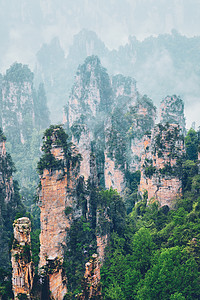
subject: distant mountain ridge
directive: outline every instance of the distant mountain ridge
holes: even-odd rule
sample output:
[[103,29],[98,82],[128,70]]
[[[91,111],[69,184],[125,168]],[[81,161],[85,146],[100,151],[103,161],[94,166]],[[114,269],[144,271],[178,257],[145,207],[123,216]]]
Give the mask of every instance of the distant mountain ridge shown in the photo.
[[[151,37],[147,38],[143,41],[139,41],[134,37],[130,37],[127,44],[118,48],[118,50],[109,50],[93,31],[84,29],[74,36],[74,40],[69,50],[68,56],[64,58],[62,47],[59,44],[58,39],[54,39],[50,44],[43,46],[37,55],[36,76],[43,79],[47,93],[51,114],[51,118],[53,122],[61,121],[62,112],[62,108],[68,100],[71,87],[73,83],[73,79],[78,65],[82,63],[88,55],[96,55],[98,56],[110,75],[121,74],[135,78],[138,83],[138,87],[141,92],[148,95],[157,104],[168,95],[179,94],[185,103],[188,128],[195,119],[198,123],[198,116],[196,112],[199,108],[200,86],[199,87],[200,73],[199,61],[200,59],[200,37],[189,38],[180,34],[175,30],[170,34],[164,34],[157,37]],[[42,50],[45,46],[45,61],[42,57]],[[57,57],[52,54],[53,48],[58,53]],[[45,62],[48,62],[48,68]]]

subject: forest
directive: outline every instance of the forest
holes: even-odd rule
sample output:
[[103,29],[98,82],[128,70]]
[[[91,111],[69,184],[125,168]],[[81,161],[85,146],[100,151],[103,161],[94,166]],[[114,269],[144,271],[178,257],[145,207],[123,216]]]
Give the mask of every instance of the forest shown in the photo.
[[[194,123],[188,131],[184,111],[184,102],[181,97],[171,93],[161,100],[160,106],[154,104],[153,100],[139,90],[133,75],[140,79],[144,58],[148,59],[154,51],[160,58],[163,46],[173,60],[173,69],[181,70],[182,77],[187,67],[184,61],[186,54],[190,59],[190,69],[198,59],[198,55],[192,55],[194,46],[199,48],[199,38],[188,39],[174,31],[169,35],[163,35],[146,39],[142,42],[132,39],[117,51],[108,51],[93,32],[84,30],[76,35],[66,60],[57,38],[50,44],[43,45],[37,55],[38,65],[34,72],[26,65],[15,63],[0,77],[0,169],[0,299],[40,299],[44,300],[83,299],[134,299],[167,300],[200,299],[200,136],[200,131],[195,129]],[[81,54],[87,45],[96,41],[104,49],[101,59],[95,55],[88,56],[83,63]],[[127,60],[134,49],[137,58],[135,62]],[[124,71],[125,75],[115,73],[115,68]],[[149,70],[143,73],[146,82]],[[187,50],[185,55],[181,52],[182,46]],[[107,65],[110,73],[103,66],[101,61]],[[51,118],[60,120],[55,125]],[[195,74],[199,76],[199,71],[196,66]],[[53,54],[57,48],[57,56]]]

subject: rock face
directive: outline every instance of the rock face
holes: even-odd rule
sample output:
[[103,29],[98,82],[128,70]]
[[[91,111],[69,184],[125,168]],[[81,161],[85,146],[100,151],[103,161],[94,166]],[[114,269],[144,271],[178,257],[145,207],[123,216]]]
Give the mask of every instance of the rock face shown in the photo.
[[16,143],[20,143],[24,144],[28,137],[26,132],[29,130],[33,130],[35,118],[34,109],[33,73],[29,70],[27,66],[23,66],[16,63],[7,71],[3,79],[2,86],[2,109],[1,113],[2,125],[3,130],[6,134],[8,138],[12,143],[14,139]]
[[[6,73],[2,78],[0,85],[0,126],[2,127],[7,138],[7,146],[17,168],[17,172],[15,177],[19,182],[21,189],[25,188],[26,192],[22,197],[27,198],[27,189],[30,189],[30,186],[37,186],[37,175],[32,161],[39,159],[40,151],[40,135],[39,130],[46,128],[49,124],[48,110],[46,104],[46,98],[44,88],[42,84],[39,87],[37,92],[34,86],[33,82],[34,76],[30,69],[25,65],[18,63],[14,63],[6,72]],[[32,201],[32,196],[31,199],[24,199],[28,201]],[[21,163],[23,158],[23,164]]]
[[96,157],[97,172],[100,184],[104,187],[108,188],[112,187],[122,193],[126,186],[127,180],[125,175],[127,171],[134,172],[139,169],[140,161],[140,154],[142,147],[141,139],[146,131],[151,130],[154,126],[156,114],[156,109],[149,98],[138,93],[135,80],[129,77],[125,77],[121,75],[114,76],[110,79],[106,71],[101,65],[97,56],[91,56],[86,59],[84,64],[78,68],[74,86],[73,86],[69,102],[65,109],[66,113],[64,119],[65,124],[72,136],[72,140],[83,157],[80,174],[86,179],[90,177],[89,160],[91,151]]
[[177,197],[181,196],[182,188],[182,183],[180,177],[180,172],[179,159],[184,152],[184,146],[183,139],[180,133],[180,127],[177,125],[172,125],[166,124],[164,127],[161,123],[154,128],[151,135],[144,137],[143,141],[144,145],[144,151],[141,160],[141,178],[140,185],[139,189],[142,194],[146,191],[148,192],[148,198],[147,202],[152,201],[158,201],[161,206],[166,205],[172,207],[174,201]]
[[130,127],[128,132],[131,140],[131,148],[130,155],[131,159],[130,166],[130,170],[133,172],[140,169],[140,160],[141,154],[143,150],[143,146],[142,139],[146,132],[150,132],[153,128],[155,124],[156,116],[156,108],[153,104],[152,100],[147,97],[148,96],[144,96],[139,98],[136,104],[132,109],[131,114],[132,112],[132,124]]
[[24,211],[23,207],[21,203],[18,191],[17,182],[13,181],[13,177],[14,165],[10,155],[6,153],[6,149],[5,144],[6,138],[0,128],[0,259],[2,268],[7,268],[10,264],[9,252],[9,248],[8,241],[10,240],[12,233],[12,224],[16,213],[20,211]]
[[83,290],[82,294],[78,296],[78,299],[82,300],[93,299],[102,299],[101,294],[101,289],[100,278],[101,280],[100,271],[100,263],[97,254],[93,254],[92,257],[89,262],[86,263],[85,268],[86,268],[84,276],[83,286]]
[[186,123],[184,115],[184,104],[183,100],[175,95],[171,96],[168,96],[162,100],[160,107],[160,122],[163,124],[167,123],[172,124],[177,124],[179,125],[181,129],[183,134],[187,133],[186,132]]
[[[110,232],[113,226],[109,212],[108,204],[106,198],[100,195],[98,191],[98,185],[99,181],[97,175],[96,159],[94,154],[90,153],[89,162],[89,176],[86,183],[81,175],[81,157],[77,150],[67,139],[68,137],[63,128],[59,126],[51,126],[45,131],[42,149],[44,153],[38,164],[38,168],[41,182],[39,194],[39,200],[38,204],[41,212],[40,219],[41,223],[40,246],[40,258],[39,267],[41,276],[45,279],[43,287],[47,290],[46,295],[50,290],[52,299],[63,299],[66,293],[68,295],[78,287],[85,272],[84,267],[94,252],[98,253],[98,258],[93,256],[93,262],[90,261],[89,266],[86,272],[86,287],[85,294],[92,298],[95,295],[100,296],[100,263],[103,264],[105,248],[108,242]],[[122,201],[120,197],[113,190],[111,204],[111,210],[114,210],[113,202],[116,196],[116,201]],[[69,292],[67,289],[67,282],[68,280]],[[70,272],[70,278],[66,278]],[[91,299],[86,297],[82,299]]]
[[46,98],[44,88],[41,83],[37,92],[33,84],[34,75],[27,66],[19,63],[14,63],[6,72],[6,74],[2,77],[2,81],[0,85],[1,89],[0,103],[1,107],[0,117],[1,121],[1,126],[13,148],[20,144],[23,144],[30,141],[31,134],[34,128],[43,129],[49,125],[48,109],[45,102]]
[[[84,175],[86,180],[90,173],[88,160],[91,152],[98,152],[98,154],[103,152],[104,136],[104,121],[111,110],[112,92],[109,77],[105,70],[101,65],[98,57],[93,56],[87,58],[84,64],[78,68],[75,80],[75,83],[73,87],[67,108],[67,119],[68,121],[66,125],[70,130],[72,134],[72,139],[83,157],[83,161],[81,165],[81,171],[80,175]],[[102,171],[103,160],[97,166],[100,174]]]
[[14,239],[11,253],[12,255],[11,262],[12,260],[12,285],[15,299],[18,299],[19,294],[24,294],[30,299],[30,295],[33,284],[34,270],[33,264],[31,260],[31,240],[30,235],[31,227],[31,223],[29,219],[25,217],[16,220],[13,225],[14,229]]
[[[43,276],[47,277],[51,294],[54,299],[63,299],[67,291],[66,278],[63,266],[64,253],[66,246],[67,232],[70,228],[72,220],[72,212],[75,218],[80,215],[81,211],[77,208],[76,187],[78,180],[78,173],[80,165],[77,156],[77,152],[69,152],[71,151],[69,147],[67,148],[66,140],[64,131],[59,127],[52,127],[46,131],[45,142],[45,146],[43,149],[45,153],[40,165],[41,169],[41,174],[40,178],[41,182],[41,188],[39,196],[39,204],[41,213],[40,218],[41,225],[40,244],[40,260],[39,265],[40,271]],[[48,161],[47,165],[43,164]]]

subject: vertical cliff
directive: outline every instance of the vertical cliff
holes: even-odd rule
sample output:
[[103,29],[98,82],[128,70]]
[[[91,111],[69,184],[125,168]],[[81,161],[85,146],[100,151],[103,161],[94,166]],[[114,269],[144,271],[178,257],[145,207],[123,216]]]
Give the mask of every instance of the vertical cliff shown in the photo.
[[87,179],[90,173],[89,166],[89,159],[91,152],[96,153],[98,174],[103,185],[104,185],[104,178],[103,174],[104,164],[104,144],[105,140],[104,133],[104,122],[111,111],[112,107],[112,92],[110,80],[106,71],[102,66],[97,56],[91,56],[86,59],[84,64],[79,67],[76,74],[75,82],[72,89],[68,104],[66,108],[66,115],[67,123],[66,125],[69,129],[72,135],[72,140],[83,157],[83,161],[81,164],[81,170],[80,175],[83,175]]
[[10,267],[9,248],[8,244],[12,234],[12,224],[16,214],[19,212],[24,212],[24,208],[21,202],[19,194],[19,190],[17,182],[13,180],[13,172],[16,171],[10,155],[6,151],[5,142],[6,144],[6,138],[0,128],[0,254],[1,268],[5,268],[7,269]]
[[184,115],[184,104],[183,100],[175,95],[172,96],[168,96],[164,98],[161,102],[160,107],[160,113],[159,111],[160,122],[163,124],[167,123],[174,124],[178,124],[180,127],[184,135],[186,132],[186,123]]
[[20,294],[26,295],[30,299],[31,290],[33,285],[34,272],[34,268],[31,259],[31,240],[30,235],[31,227],[31,223],[29,219],[25,217],[16,220],[13,225],[14,229],[14,237],[11,254],[12,255],[11,259],[12,263],[12,286],[14,294],[14,298],[17,299]]
[[148,192],[148,201],[158,201],[161,206],[166,205],[170,207],[173,205],[173,201],[178,197],[180,197],[182,192],[181,171],[181,165],[180,159],[184,152],[184,144],[183,137],[180,132],[180,128],[179,125],[173,124],[169,125],[168,122],[166,125],[158,124],[154,129],[150,135],[145,136],[143,140],[144,146],[144,151],[141,158],[141,178],[140,185],[139,189],[141,193]]
[[67,291],[67,286],[66,277],[63,266],[64,255],[67,237],[72,221],[72,216],[75,218],[82,214],[81,210],[78,206],[78,202],[76,196],[76,186],[78,181],[80,162],[80,157],[76,151],[71,148],[71,144],[67,143],[67,136],[61,126],[52,126],[45,131],[44,140],[42,149],[44,153],[40,160],[38,167],[40,174],[41,187],[39,197],[39,204],[41,213],[40,218],[41,225],[40,244],[40,259],[39,266],[41,274],[48,279],[48,287],[51,292],[52,297],[59,300],[63,298]]
[[142,139],[144,135],[148,132],[152,130],[155,125],[156,115],[156,108],[153,103],[151,99],[145,95],[142,97],[140,96],[135,106],[131,108],[130,112],[129,117],[130,118],[132,123],[129,129],[128,134],[130,138],[131,142],[131,150],[130,154],[131,159],[130,166],[130,170],[134,171],[139,169],[140,167],[140,161],[141,153],[143,149]]
[[41,135],[40,131],[49,125],[49,118],[46,100],[46,97],[43,85],[40,85],[37,92],[34,86],[34,75],[28,67],[19,63],[14,63],[6,72],[2,79],[0,86],[0,117],[1,125],[7,137],[7,149],[11,154],[17,170],[15,177],[19,182],[23,197],[27,205],[32,204],[33,192],[37,185],[36,162],[40,155],[40,141]]
[[89,262],[86,263],[85,268],[86,268],[84,276],[83,284],[83,291],[82,293],[78,295],[78,299],[82,300],[93,299],[102,299],[101,292],[101,287],[100,278],[101,280],[100,271],[100,262],[99,262],[97,254],[93,254],[92,257]]
[[125,96],[124,97],[120,96],[120,104],[116,104],[113,110],[112,115],[108,121],[105,129],[106,137],[105,160],[105,184],[108,189],[111,186],[116,189],[121,193],[127,185],[126,173],[129,172],[133,173],[140,168],[140,158],[143,147],[142,138],[146,132],[152,129],[155,123],[156,113],[156,109],[151,100],[145,96],[142,97],[135,93],[135,88],[133,95],[129,97]]
[[16,147],[16,144],[24,144],[27,140],[34,126],[34,122],[35,116],[34,111],[33,78],[33,74],[27,67],[16,63],[7,70],[2,83],[2,109],[1,113],[2,117],[2,127],[13,147]]
[[122,193],[126,187],[127,183],[126,172],[134,172],[139,169],[140,155],[143,146],[141,142],[141,138],[145,132],[151,130],[154,126],[156,114],[156,109],[152,102],[148,97],[140,95],[137,90],[135,79],[121,75],[117,75],[110,78],[96,56],[91,56],[86,59],[84,64],[79,66],[68,104],[65,110],[65,124],[72,136],[72,140],[84,158],[81,164],[81,174],[87,180],[90,174],[89,163],[91,151],[95,155],[96,159],[97,171],[100,185],[107,188],[112,187]]
[[135,80],[129,77],[125,77],[121,75],[117,75],[112,77],[113,103],[112,107],[112,111],[109,117],[106,121],[104,130],[105,132],[105,148],[104,152],[105,158],[104,174],[105,178],[105,187],[108,188],[112,187],[117,190],[121,193],[124,189],[126,185],[125,172],[127,168],[127,157],[129,145],[129,141],[127,137],[127,133],[131,124],[130,123],[127,117],[130,111],[131,107],[135,106],[139,94],[137,90]]

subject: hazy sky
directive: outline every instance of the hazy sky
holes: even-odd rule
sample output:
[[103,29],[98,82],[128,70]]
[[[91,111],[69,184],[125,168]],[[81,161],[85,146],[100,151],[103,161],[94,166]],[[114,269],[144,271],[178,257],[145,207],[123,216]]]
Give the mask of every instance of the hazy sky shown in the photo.
[[[170,33],[172,29],[176,29],[180,34],[188,36],[200,36],[200,0],[0,0],[0,34],[1,38],[0,47],[0,72],[4,72],[12,63],[16,61],[27,64],[34,70],[35,60],[35,55],[43,43],[49,43],[55,36],[59,37],[61,44],[67,56],[69,47],[73,41],[73,36],[78,33],[81,29],[85,28],[96,32],[99,37],[106,45],[110,49],[117,48],[127,42],[130,35],[134,35],[137,39],[142,40],[151,35],[157,35],[163,33]],[[187,84],[177,79],[176,92],[183,96],[186,105],[187,119],[190,125],[193,119],[197,121],[199,117],[200,95],[199,77],[194,79],[191,75]],[[142,81],[145,73],[148,77],[148,65],[144,71],[141,70],[141,78],[137,78],[139,89],[149,92],[146,86],[146,82],[150,85],[149,90],[152,90],[152,80],[157,80],[150,75],[146,81]],[[162,69],[163,76],[172,76],[173,65],[166,63],[166,56],[163,56],[161,61],[155,63],[155,67]],[[195,100],[185,94],[185,88],[197,90],[197,95]],[[154,85],[156,90],[159,83],[155,81]],[[169,72],[164,72],[165,68],[169,68]],[[151,98],[151,93],[147,93]]]
[[16,60],[27,63],[32,64],[34,59],[35,54],[43,42],[48,42],[55,36],[59,37],[64,48],[67,54],[68,47],[72,43],[73,35],[77,33],[83,28],[87,28],[96,32],[109,48],[116,48],[120,45],[126,43],[129,35],[134,35],[139,39],[143,39],[150,35],[157,35],[160,33],[169,33],[174,27],[181,33],[189,36],[200,35],[200,0],[55,0],[0,0],[0,33],[1,37],[0,50],[0,66],[1,70],[9,66],[12,62]]

